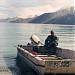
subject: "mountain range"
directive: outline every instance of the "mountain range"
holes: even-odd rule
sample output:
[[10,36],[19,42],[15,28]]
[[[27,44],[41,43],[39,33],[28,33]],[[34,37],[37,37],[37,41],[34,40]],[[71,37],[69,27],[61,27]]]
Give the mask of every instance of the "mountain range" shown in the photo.
[[10,23],[27,23],[34,19],[35,18],[28,18],[24,19],[22,18],[18,18],[18,19],[10,21]]
[[5,19],[0,19],[0,22],[4,22],[17,23],[33,23],[46,24],[62,24],[75,25],[75,11],[73,5],[72,7],[62,8],[55,12],[49,13],[44,13],[38,16],[37,16],[30,18],[24,18],[26,19],[22,18],[16,17],[11,18],[9,17]]
[[4,22],[17,23],[27,23],[34,19],[36,17],[32,18],[28,18],[24,19],[24,18],[15,17],[11,18],[9,17],[5,19],[0,19],[0,22]]
[[67,7],[69,8],[64,8],[52,13],[45,13],[41,15],[29,22],[30,23],[35,23],[48,24],[69,24],[70,26],[70,24],[74,25],[75,23],[75,12],[74,7]]
[[18,17],[12,17],[14,18],[7,17],[9,18],[1,19],[0,18],[0,22],[10,22],[10,21],[18,19]]

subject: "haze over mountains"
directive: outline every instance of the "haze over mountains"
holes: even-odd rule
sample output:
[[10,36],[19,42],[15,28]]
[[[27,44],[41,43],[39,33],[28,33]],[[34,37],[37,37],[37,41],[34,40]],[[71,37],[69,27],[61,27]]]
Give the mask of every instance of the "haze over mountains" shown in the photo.
[[17,17],[4,19],[0,19],[0,22],[5,22],[18,23],[37,23],[41,24],[39,23],[44,24],[65,24],[74,25],[75,23],[75,12],[74,7],[69,7],[67,8],[63,8],[55,12],[51,13],[44,13],[39,16],[37,16],[30,18],[25,18],[27,19]]
[[12,17],[14,18],[7,17],[9,18],[1,19],[0,18],[0,22],[10,22],[10,21],[18,19],[18,17]]
[[24,19],[24,18],[15,17],[11,18],[10,17],[5,19],[0,19],[0,22],[4,22],[17,23],[27,23],[34,19],[35,18],[28,18]]
[[10,21],[10,23],[27,23],[34,19],[35,18],[28,18],[24,19],[22,18],[18,18],[18,19]]

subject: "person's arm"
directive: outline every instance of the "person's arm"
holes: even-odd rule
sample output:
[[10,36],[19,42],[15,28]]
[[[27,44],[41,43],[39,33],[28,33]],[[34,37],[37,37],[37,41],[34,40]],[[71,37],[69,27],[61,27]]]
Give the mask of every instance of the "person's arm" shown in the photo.
[[49,36],[48,36],[45,41],[45,46],[48,46],[49,42]]
[[58,43],[58,39],[55,35],[54,38],[55,39],[53,39],[49,42],[48,47],[53,44],[55,44],[57,47]]
[[58,46],[58,42],[59,38],[55,36],[55,42],[56,46]]

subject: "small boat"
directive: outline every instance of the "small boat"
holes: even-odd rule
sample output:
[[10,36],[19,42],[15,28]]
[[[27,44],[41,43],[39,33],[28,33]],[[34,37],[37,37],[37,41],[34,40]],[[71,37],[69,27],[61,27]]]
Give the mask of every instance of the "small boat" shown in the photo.
[[[36,46],[35,44],[34,46],[29,44],[27,45],[19,45],[15,46],[17,47],[17,58],[21,58],[20,59],[22,62],[24,67],[25,63],[27,63],[29,67],[30,67],[36,72],[40,75],[51,74],[74,74],[75,75],[75,51],[67,49],[65,49],[57,48],[56,53],[56,55],[51,55],[47,54],[45,49],[43,45],[39,46],[39,45]],[[34,37],[37,37],[35,36],[31,38],[32,40],[33,38],[32,42],[34,39]],[[35,42],[39,43],[36,41],[35,41]]]

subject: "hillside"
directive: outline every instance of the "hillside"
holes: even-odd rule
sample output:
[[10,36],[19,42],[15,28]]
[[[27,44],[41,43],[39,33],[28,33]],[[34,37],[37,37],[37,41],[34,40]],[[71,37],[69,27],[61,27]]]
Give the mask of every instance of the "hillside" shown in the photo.
[[24,18],[26,19],[22,18],[16,17],[11,18],[9,17],[5,19],[0,19],[0,22],[4,22],[17,23],[27,23],[36,18],[37,16],[30,18]]
[[67,14],[67,15],[62,16],[58,18],[53,18],[55,19],[50,20],[44,24],[51,24],[49,23],[54,24],[65,24],[74,25],[75,23],[75,18],[74,20],[75,15],[71,14]]
[[29,22],[30,23],[45,23],[50,19],[52,18],[53,14],[54,13],[45,13],[41,15]]
[[29,22],[30,23],[36,23],[49,24],[70,24],[74,25],[75,23],[75,12],[74,7],[70,7],[68,8],[64,8],[52,13],[45,13],[41,15]]
[[31,21],[32,19],[33,21],[33,18],[29,18],[25,19],[21,18],[18,18],[18,19],[10,21],[12,23],[27,23]]

